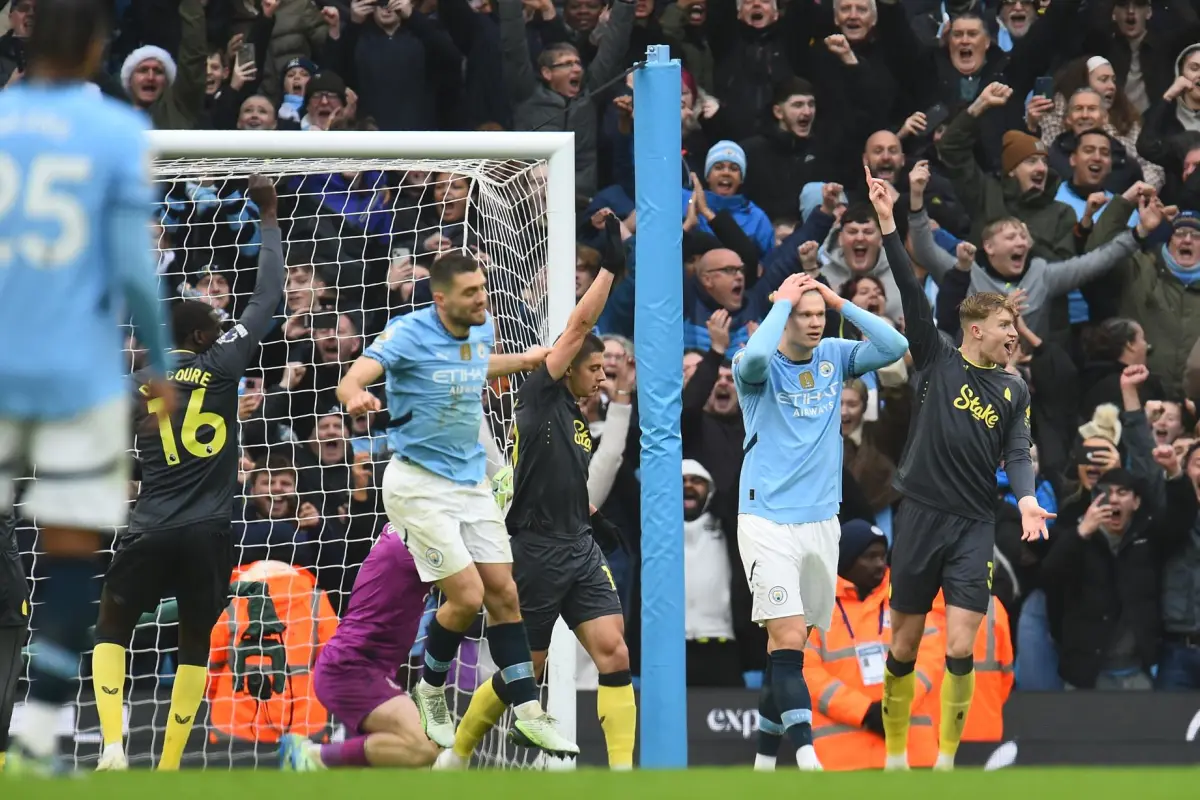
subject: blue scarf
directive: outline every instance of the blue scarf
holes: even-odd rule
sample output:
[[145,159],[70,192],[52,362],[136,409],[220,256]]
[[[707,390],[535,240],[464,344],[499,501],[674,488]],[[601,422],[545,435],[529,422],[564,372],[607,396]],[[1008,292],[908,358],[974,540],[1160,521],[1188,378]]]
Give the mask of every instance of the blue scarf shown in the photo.
[[1161,254],[1164,262],[1167,267],[1178,280],[1186,286],[1188,286],[1200,280],[1200,270],[1196,267],[1186,268],[1179,265],[1172,257],[1169,252],[1167,244],[1162,246]]

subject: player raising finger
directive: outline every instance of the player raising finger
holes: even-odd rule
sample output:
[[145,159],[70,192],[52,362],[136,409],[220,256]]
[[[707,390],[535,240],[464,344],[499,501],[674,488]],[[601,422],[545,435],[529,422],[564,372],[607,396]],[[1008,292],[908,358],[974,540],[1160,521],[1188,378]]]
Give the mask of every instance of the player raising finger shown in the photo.
[[[597,711],[608,746],[610,766],[619,770],[632,768],[637,715],[620,601],[612,574],[597,540],[608,524],[590,507],[587,482],[593,442],[579,402],[598,393],[604,384],[603,342],[592,332],[615,281],[624,274],[625,258],[619,220],[610,214],[604,221],[607,238],[601,271],[573,311],[564,330],[544,362],[520,388],[515,409],[515,437],[513,449],[514,492],[506,523],[512,536],[514,569],[536,674],[540,678],[556,620],[561,615],[595,662],[599,673]],[[496,722],[503,708],[505,682],[493,680],[476,690],[452,748],[439,757],[438,768],[462,768],[484,734]],[[519,729],[512,733],[515,743],[529,745]]]

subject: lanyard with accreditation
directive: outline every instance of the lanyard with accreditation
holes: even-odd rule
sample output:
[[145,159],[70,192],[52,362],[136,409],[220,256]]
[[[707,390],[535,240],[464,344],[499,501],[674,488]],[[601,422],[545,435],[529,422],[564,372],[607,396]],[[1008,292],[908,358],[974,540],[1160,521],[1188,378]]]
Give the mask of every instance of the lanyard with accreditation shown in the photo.
[[[886,649],[880,641],[862,643],[855,643],[854,647],[860,670],[862,681],[864,686],[883,684]],[[855,640],[854,632],[841,600],[837,598],[836,603],[851,639]],[[881,603],[879,613],[878,636],[882,637],[885,615],[885,607]]]

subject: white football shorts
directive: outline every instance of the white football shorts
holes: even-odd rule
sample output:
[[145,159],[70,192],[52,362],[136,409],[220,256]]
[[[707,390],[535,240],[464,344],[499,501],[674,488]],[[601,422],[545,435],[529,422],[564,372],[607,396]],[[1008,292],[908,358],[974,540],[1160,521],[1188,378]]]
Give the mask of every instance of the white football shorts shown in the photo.
[[60,420],[28,420],[0,418],[0,513],[8,512],[14,504],[17,478],[33,475],[18,513],[41,527],[56,527],[106,531],[126,524],[130,502],[130,465],[131,425],[128,398],[123,395],[74,417]]
[[738,544],[753,601],[752,620],[761,624],[770,619],[803,616],[807,625],[827,630],[830,624],[835,603],[841,529],[837,517],[818,522],[782,524],[749,514],[738,514]]
[[385,469],[382,485],[383,504],[389,520],[405,542],[416,563],[422,581],[436,582],[455,574],[473,563],[512,563],[512,554],[509,535],[487,479],[473,486],[456,483],[408,461],[393,457]]

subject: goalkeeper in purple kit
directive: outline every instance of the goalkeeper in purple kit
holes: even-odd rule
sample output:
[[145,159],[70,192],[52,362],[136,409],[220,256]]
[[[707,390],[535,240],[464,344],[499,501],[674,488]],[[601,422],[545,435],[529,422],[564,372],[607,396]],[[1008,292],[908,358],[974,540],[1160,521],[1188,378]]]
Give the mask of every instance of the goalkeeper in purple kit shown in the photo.
[[440,750],[426,735],[415,703],[394,681],[397,671],[406,664],[418,630],[431,584],[422,581],[412,556],[400,536],[389,522],[358,572],[347,610],[333,638],[323,647],[312,677],[317,698],[333,716],[346,725],[346,738],[344,742],[318,745],[296,734],[283,737],[280,752],[280,767],[286,770],[309,771],[342,767],[425,767],[432,764]]

